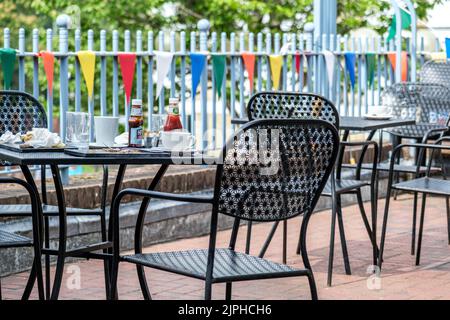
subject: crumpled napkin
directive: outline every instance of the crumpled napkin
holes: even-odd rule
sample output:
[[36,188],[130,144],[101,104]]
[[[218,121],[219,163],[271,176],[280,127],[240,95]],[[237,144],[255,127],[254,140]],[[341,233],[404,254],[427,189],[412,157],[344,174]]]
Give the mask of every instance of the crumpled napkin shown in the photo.
[[30,147],[35,148],[64,148],[65,146],[58,134],[51,132],[45,128],[33,128],[32,131],[27,132],[27,134],[23,136],[24,143],[20,146],[24,148]]
[[10,131],[6,131],[3,135],[0,136],[0,144],[10,144],[17,143],[21,142],[21,137],[20,133],[14,134]]
[[125,132],[119,135],[120,136],[115,137],[114,142],[115,144],[122,145],[128,145],[129,135],[128,137],[128,132]]

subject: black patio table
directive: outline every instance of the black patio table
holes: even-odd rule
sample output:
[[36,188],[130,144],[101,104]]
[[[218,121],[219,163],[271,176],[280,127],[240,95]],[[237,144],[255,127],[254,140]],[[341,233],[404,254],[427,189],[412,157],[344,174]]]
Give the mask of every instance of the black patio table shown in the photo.
[[[148,187],[149,191],[155,189],[170,165],[213,165],[218,163],[217,158],[199,153],[178,154],[160,153],[139,154],[137,157],[132,154],[112,154],[108,156],[86,157],[70,155],[63,152],[21,152],[4,149],[0,147],[0,159],[9,162],[13,165],[19,165],[26,180],[32,187],[39,200],[38,208],[42,207],[38,189],[28,166],[41,165],[46,165],[50,166],[54,182],[59,212],[59,242],[58,249],[42,248],[42,255],[57,255],[57,264],[51,296],[52,300],[58,299],[62,281],[65,258],[72,257],[104,260],[111,261],[111,253],[113,248],[111,231],[108,237],[108,241],[93,244],[69,250],[66,249],[67,233],[67,223],[66,206],[63,186],[59,170],[59,165],[120,165],[114,185],[112,199],[114,199],[121,189],[123,180],[127,165],[161,165]],[[136,224],[135,251],[138,253],[142,252],[141,236],[145,215],[150,200],[146,197],[141,204]],[[138,267],[139,281],[144,281],[145,277],[142,267]],[[29,281],[35,281],[35,275],[34,266]],[[30,285],[24,296],[28,297],[33,286]],[[96,253],[100,250],[108,250],[108,253]],[[107,283],[106,288],[107,298],[109,289]],[[109,230],[111,230],[111,218],[110,220]],[[43,230],[41,222],[39,229]],[[105,271],[109,279],[108,270]],[[42,210],[39,215],[42,217]]]

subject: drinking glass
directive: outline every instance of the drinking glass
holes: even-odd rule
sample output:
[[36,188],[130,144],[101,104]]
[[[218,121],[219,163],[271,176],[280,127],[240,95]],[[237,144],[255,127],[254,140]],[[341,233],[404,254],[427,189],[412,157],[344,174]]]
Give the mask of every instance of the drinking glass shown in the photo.
[[80,149],[89,149],[90,127],[90,123],[91,121],[89,113],[81,112],[66,112],[66,143],[68,147],[74,147]]
[[161,115],[157,114],[157,115],[153,114],[151,119],[152,119],[150,124],[149,127],[149,134],[146,141],[146,146],[149,147],[157,147],[159,143],[160,139],[160,133],[163,129],[164,124],[166,119],[166,115]]

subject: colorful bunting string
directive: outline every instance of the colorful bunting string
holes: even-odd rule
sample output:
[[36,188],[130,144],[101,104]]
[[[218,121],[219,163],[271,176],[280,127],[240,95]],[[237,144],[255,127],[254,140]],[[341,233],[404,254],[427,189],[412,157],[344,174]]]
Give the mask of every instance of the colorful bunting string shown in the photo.
[[172,62],[174,54],[170,52],[161,52],[157,51],[159,52],[155,52],[156,58],[157,80],[156,95],[156,99],[158,99],[162,90],[164,81],[170,69]]
[[246,52],[245,52],[241,54],[241,56],[243,60],[245,68],[248,74],[248,77],[250,86],[250,90],[252,93],[253,89],[253,85],[255,61],[255,54]]
[[2,48],[1,50],[0,48],[1,63],[4,79],[4,87],[7,91],[11,88],[16,58],[16,50],[11,48]]
[[[401,54],[401,79],[402,83],[407,81],[408,67],[408,56],[407,52],[403,51]],[[396,58],[396,53],[392,52],[391,52],[387,54],[393,70],[394,70],[395,73],[397,63]]]
[[88,94],[89,99],[92,99],[94,86],[95,67],[95,63],[96,57],[94,52],[92,51],[78,51],[77,54],[78,59],[80,63],[81,70],[86,83]]
[[215,87],[219,98],[221,97],[222,85],[225,73],[226,60],[226,56],[224,55],[212,55],[213,72],[215,81]]
[[272,87],[277,91],[279,87],[281,70],[283,60],[281,59],[284,58],[280,55],[269,55],[270,67],[271,71],[272,83]]
[[323,53],[325,61],[327,72],[329,85],[332,85],[334,79],[334,75],[335,63],[336,57],[333,52],[326,50],[324,50]]
[[349,75],[351,86],[353,89],[355,85],[355,72],[356,58],[356,54],[354,53],[348,52],[344,54],[345,62],[346,69]]
[[373,53],[368,53],[366,54],[367,70],[367,74],[368,82],[370,86],[373,84],[375,73],[375,54]]
[[445,40],[446,52],[446,58],[449,59],[450,59],[450,38],[446,38]]
[[191,53],[190,55],[192,71],[192,97],[195,98],[198,85],[200,81],[201,75],[203,71],[205,64],[206,60],[206,56],[205,54],[197,53]]
[[49,92],[52,92],[53,88],[54,70],[54,54],[51,52],[45,51],[41,51],[38,55],[43,61],[43,66],[47,81],[47,85]]
[[136,53],[118,53],[118,60],[120,65],[123,82],[125,91],[127,107],[130,103],[134,76],[135,68]]

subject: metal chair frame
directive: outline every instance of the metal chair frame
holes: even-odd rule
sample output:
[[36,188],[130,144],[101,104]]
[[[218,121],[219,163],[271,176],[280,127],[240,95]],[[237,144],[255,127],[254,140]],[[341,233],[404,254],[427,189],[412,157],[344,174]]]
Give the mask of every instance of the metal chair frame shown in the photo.
[[[243,198],[243,194],[237,189],[238,194],[234,195],[227,185],[227,181],[233,181],[231,170],[239,175],[250,170],[248,166],[236,163],[237,156],[236,149],[227,150],[225,145],[221,159],[225,159],[223,164],[218,164],[213,196],[196,196],[173,194],[149,190],[127,189],[121,191],[114,200],[111,211],[113,243],[114,247],[111,288],[111,297],[117,297],[117,282],[119,262],[124,261],[131,262],[141,266],[151,267],[200,279],[205,281],[205,299],[211,299],[212,283],[226,283],[226,299],[231,299],[232,289],[232,282],[239,281],[285,277],[304,276],[308,278],[312,298],[317,300],[317,291],[306,248],[306,232],[310,216],[331,173],[338,151],[339,137],[336,128],[330,123],[319,120],[282,120],[258,120],[250,122],[242,127],[238,133],[243,133],[247,130],[266,128],[277,128],[277,126],[288,126],[293,130],[321,128],[330,136],[333,144],[326,145],[330,153],[324,157],[326,164],[326,168],[312,161],[313,155],[309,152],[303,165],[309,168],[308,172],[314,172],[311,168],[316,168],[320,174],[319,178],[314,178],[317,183],[317,188],[302,191],[302,193],[310,192],[315,193],[306,197],[305,212],[298,212],[288,207],[287,196],[300,196],[298,186],[293,190],[278,191],[285,210],[275,209],[271,206],[258,206],[254,201],[245,201],[261,192],[265,195],[263,187],[263,178],[259,181],[240,180],[241,186],[249,186],[247,197]],[[207,261],[205,270],[196,264],[199,269],[194,272],[183,268],[179,269],[150,263],[142,263],[144,255],[139,253],[128,257],[120,256],[119,227],[119,208],[121,200],[127,195],[144,197],[143,204],[147,205],[150,198],[197,203],[208,203],[212,205],[209,244],[207,252]],[[256,221],[277,221],[294,217],[303,213],[304,215],[300,235],[300,240],[302,244],[302,257],[306,269],[293,269],[276,272],[262,272],[258,274],[241,274],[222,277],[214,277],[214,264],[216,258],[223,258],[223,250],[236,259],[252,259],[260,263],[271,263],[266,260],[235,252],[235,245],[241,220]],[[218,218],[219,213],[234,216],[235,218],[228,249],[216,249],[216,242]],[[294,177],[290,172],[291,155],[287,158],[287,149],[280,153],[282,161],[281,167],[287,176],[283,175],[284,183]],[[144,278],[144,283],[141,282],[141,289],[145,298],[150,300],[151,296]],[[143,216],[136,227],[136,235],[141,235]],[[232,167],[227,166],[227,162],[230,158],[234,161]],[[285,268],[285,265],[275,264],[280,268]],[[279,216],[280,212],[284,212],[285,217]],[[319,149],[324,152],[323,147],[318,144]],[[273,210],[277,212],[273,214],[266,210]],[[232,138],[227,146],[234,143]],[[252,142],[244,142],[250,146]],[[141,239],[134,240],[141,243]],[[253,267],[249,263],[248,268]],[[254,170],[259,173],[259,169]]]

